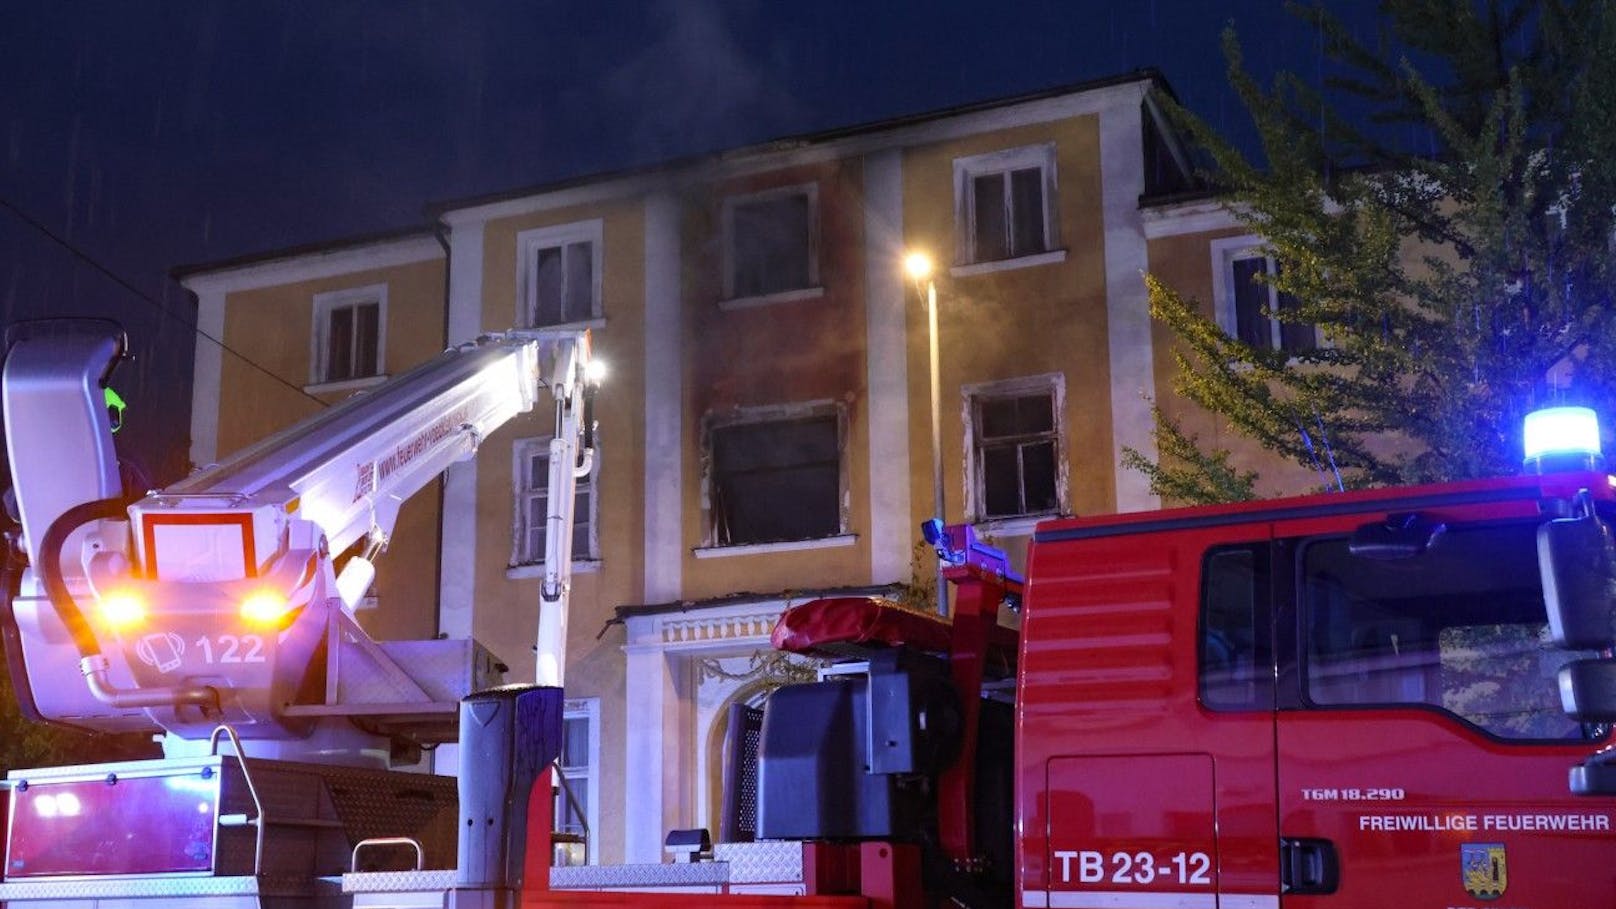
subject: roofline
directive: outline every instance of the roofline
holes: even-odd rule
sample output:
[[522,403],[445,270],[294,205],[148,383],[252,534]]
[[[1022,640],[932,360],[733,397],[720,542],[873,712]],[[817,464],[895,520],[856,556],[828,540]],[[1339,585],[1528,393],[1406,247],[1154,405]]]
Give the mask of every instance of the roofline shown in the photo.
[[407,227],[395,228],[344,237],[329,241],[304,243],[296,246],[253,252],[218,260],[174,266],[168,270],[168,277],[183,285],[187,279],[198,276],[216,277],[226,273],[260,265],[313,256],[333,255],[406,241],[435,238],[438,226],[430,222]]
[[1147,67],[1123,73],[1012,96],[1006,96],[809,133],[779,137],[755,144],[691,155],[623,169],[593,173],[481,195],[428,203],[423,210],[435,221],[452,212],[584,187],[665,177],[707,166],[730,164],[789,152],[971,114],[1145,81],[1172,97],[1177,96],[1158,69]]
[[481,195],[428,203],[423,209],[426,223],[283,248],[259,251],[223,259],[175,266],[167,272],[172,279],[188,287],[188,280],[198,277],[222,278],[230,273],[273,263],[280,264],[311,256],[328,256],[402,241],[435,238],[446,214],[514,200],[543,196],[581,187],[602,187],[618,182],[634,184],[648,183],[711,167],[765,159],[769,157],[967,115],[1142,82],[1175,98],[1176,94],[1157,68],[1149,67],[1015,95],[994,98],[918,113],[814,132],[781,137],[751,145],[679,157],[635,167],[581,175],[560,180]]

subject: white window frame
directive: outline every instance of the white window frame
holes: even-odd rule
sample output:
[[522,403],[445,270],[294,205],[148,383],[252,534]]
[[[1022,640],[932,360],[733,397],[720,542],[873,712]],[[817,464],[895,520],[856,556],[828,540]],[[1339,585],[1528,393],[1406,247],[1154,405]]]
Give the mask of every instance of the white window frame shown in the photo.
[[[313,298],[313,319],[310,343],[310,366],[309,391],[338,391],[366,387],[387,379],[386,362],[388,311],[388,286],[384,283],[317,293]],[[378,326],[376,368],[373,374],[357,378],[334,380],[327,380],[328,362],[327,338],[329,334],[330,316],[334,310],[375,302],[378,307]]]
[[[965,462],[967,466],[966,513],[968,521],[1002,535],[1017,535],[1029,533],[1038,521],[1069,512],[1068,448],[1065,415],[1065,379],[1063,373],[1050,373],[968,385],[962,388],[963,405],[962,420],[966,430],[965,447]],[[1055,488],[1057,504],[1055,511],[1018,515],[985,517],[984,466],[978,456],[978,435],[976,404],[980,399],[1025,396],[1047,392],[1051,400],[1055,449]]]
[[[823,297],[820,273],[820,212],[818,183],[810,182],[724,197],[721,208],[723,300],[719,303],[722,309],[746,308]],[[788,289],[766,294],[737,297],[735,287],[736,256],[735,251],[734,216],[737,207],[798,195],[806,196],[808,203],[808,283],[805,287]]]
[[[795,404],[740,408],[720,415],[710,414],[703,421],[701,438],[703,462],[702,484],[700,489],[704,545],[692,551],[697,558],[706,558],[840,547],[853,544],[857,538],[849,530],[849,432],[847,407],[839,401],[820,400]],[[833,415],[836,421],[838,453],[837,532],[828,536],[760,543],[722,543],[718,541],[713,503],[713,488],[716,481],[713,451],[713,437],[716,430],[741,425],[781,422]]]
[[[527,461],[536,454],[548,455],[551,436],[516,439],[512,446],[513,519],[511,556],[506,576],[516,579],[542,576],[544,565],[544,553],[537,553],[528,558],[524,550],[528,526],[526,517],[528,498],[537,491],[526,487]],[[588,525],[588,558],[573,558],[572,567],[574,572],[598,570],[600,564],[598,523],[599,507],[599,451],[597,443],[596,465],[587,478],[575,482],[587,483],[589,492]]]
[[[517,285],[515,325],[525,328],[562,328],[601,327],[603,315],[604,231],[602,218],[526,230],[517,234]],[[577,243],[588,243],[591,250],[591,265],[590,311],[587,318],[566,323],[530,325],[529,314],[535,312],[537,288],[533,273],[535,257],[540,249],[562,247]]]
[[[1234,269],[1235,262],[1244,259],[1261,257],[1266,259],[1268,273],[1273,274],[1276,261],[1264,240],[1257,234],[1211,240],[1211,256],[1214,279],[1213,290],[1215,322],[1228,337],[1238,339],[1239,335]],[[1281,323],[1276,319],[1269,317],[1270,342],[1266,350],[1281,351],[1283,339]],[[1269,312],[1277,312],[1278,290],[1270,284],[1266,286]],[[1326,347],[1324,335],[1314,323],[1313,330],[1315,347]]]
[[[600,803],[600,698],[586,698],[569,698],[564,701],[564,720],[585,719],[588,724],[588,742],[587,749],[589,764],[585,770],[584,787],[587,803],[585,817],[588,828],[588,864],[599,864],[601,830],[599,825]],[[569,772],[566,777],[569,786],[576,788],[578,779]],[[556,798],[556,808],[560,807],[564,795],[558,791]],[[555,816],[558,828],[561,815],[558,810]]]
[[[1061,262],[1066,259],[1066,250],[1062,247],[1059,229],[1058,183],[1056,165],[1056,146],[1053,141],[953,159],[953,174],[955,197],[956,260],[951,272],[955,277]],[[1043,219],[1045,251],[999,260],[980,260],[975,247],[975,178],[1034,167],[1040,169],[1043,179]],[[1006,179],[1006,193],[1010,189]]]

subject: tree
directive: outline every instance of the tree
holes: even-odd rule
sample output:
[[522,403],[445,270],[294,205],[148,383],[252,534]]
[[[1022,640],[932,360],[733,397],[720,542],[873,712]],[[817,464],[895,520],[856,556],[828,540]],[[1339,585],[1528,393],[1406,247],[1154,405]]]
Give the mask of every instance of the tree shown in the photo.
[[[1613,385],[1616,170],[1616,6],[1605,0],[1382,0],[1384,31],[1374,48],[1358,40],[1322,7],[1289,6],[1316,26],[1333,73],[1318,90],[1283,72],[1265,89],[1247,72],[1233,31],[1223,36],[1231,81],[1254,121],[1267,166],[1258,166],[1188,111],[1175,107],[1171,114],[1212,162],[1204,176],[1222,190],[1234,215],[1265,241],[1278,267],[1262,279],[1287,303],[1261,312],[1283,326],[1317,325],[1320,345],[1300,352],[1244,343],[1203,315],[1199,302],[1148,276],[1151,312],[1178,340],[1174,389],[1262,448],[1331,477],[1331,485],[1367,486],[1506,474],[1520,470],[1519,428],[1524,414],[1547,403],[1607,404]],[[1129,451],[1128,464],[1149,474],[1156,493],[1183,501],[1223,501],[1251,497],[1255,474],[1234,469],[1228,451],[1207,449],[1178,422],[1157,409],[1158,463]]]

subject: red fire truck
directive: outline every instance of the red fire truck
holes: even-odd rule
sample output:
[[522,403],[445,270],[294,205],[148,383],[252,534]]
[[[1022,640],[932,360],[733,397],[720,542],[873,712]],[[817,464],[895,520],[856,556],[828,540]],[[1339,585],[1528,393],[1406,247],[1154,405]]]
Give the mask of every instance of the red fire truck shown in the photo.
[[[772,693],[751,753],[736,736],[730,790],[755,794],[726,841],[708,847],[701,831],[669,835],[699,860],[647,866],[551,868],[551,766],[560,748],[561,688],[529,685],[472,692],[459,701],[461,773],[452,793],[432,777],[309,762],[324,734],[443,740],[446,683],[420,674],[423,650],[368,641],[344,615],[330,536],[378,537],[368,496],[389,478],[373,465],[407,450],[413,464],[447,462],[476,440],[462,425],[466,393],[498,399],[519,386],[531,407],[535,343],[513,338],[462,348],[408,381],[130,508],[77,513],[71,496],[30,492],[32,563],[79,573],[28,585],[1,618],[42,715],[112,728],[161,726],[177,741],[160,761],[12,771],[3,903],[23,908],[657,906],[1090,909],[1368,909],[1372,907],[1595,907],[1616,905],[1616,753],[1609,741],[1616,710],[1616,489],[1591,452],[1535,451],[1535,462],[1574,470],[1503,479],[1046,522],[1033,535],[1025,580],[966,526],[925,528],[955,589],[948,621],[869,597],[815,600],[788,611],[773,634],[776,647],[827,659],[819,680]],[[110,444],[95,415],[106,344],[14,344],[5,383],[20,394],[45,373],[97,446]],[[251,631],[265,661],[226,667],[210,656],[252,611],[243,574],[284,582],[301,604]],[[163,596],[141,626],[114,631],[113,591],[130,579]],[[60,420],[65,408],[8,405],[7,419]],[[399,847],[415,860],[401,870],[360,860]],[[404,702],[359,682],[429,687]],[[556,389],[582,365],[563,342]],[[263,479],[251,502],[222,485]],[[555,507],[573,485],[566,471],[551,478]],[[86,459],[101,487],[111,482],[99,457]],[[264,552],[243,549],[263,523]],[[560,407],[574,433],[589,422]]]

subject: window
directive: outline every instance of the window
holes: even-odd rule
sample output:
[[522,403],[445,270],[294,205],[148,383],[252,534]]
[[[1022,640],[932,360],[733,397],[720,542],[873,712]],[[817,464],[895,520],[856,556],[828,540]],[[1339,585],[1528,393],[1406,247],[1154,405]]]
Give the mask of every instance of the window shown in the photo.
[[1054,145],[1050,143],[955,160],[956,222],[960,263],[979,263],[1018,258],[1049,252],[1057,247],[1053,201],[1055,185]]
[[382,376],[385,332],[386,285],[374,285],[319,294],[314,297],[314,329],[311,383],[316,385],[337,383]]
[[525,231],[518,235],[518,325],[525,328],[537,328],[590,321],[601,316],[601,278],[602,221],[592,221]]
[[1582,728],[1561,711],[1555,677],[1559,667],[1579,654],[1555,648],[1549,640],[1536,558],[1535,525],[1524,524],[1448,529],[1424,555],[1409,559],[1382,561],[1353,557],[1344,538],[1308,542],[1302,549],[1306,692],[1313,704],[1334,706],[1417,704],[1445,711],[1497,737],[1509,739],[1582,738]]
[[[561,749],[557,761],[564,784],[558,785],[554,810],[555,832],[589,841],[591,857],[597,854],[593,840],[598,830],[598,728],[599,701],[595,698],[566,700],[564,708]],[[583,860],[582,850],[567,850],[567,864],[581,864]]]
[[1272,666],[1268,627],[1270,607],[1270,556],[1267,544],[1247,544],[1216,548],[1207,554],[1203,567],[1199,652],[1201,702],[1210,708],[1224,710],[1273,710]]
[[1214,290],[1218,322],[1226,333],[1253,347],[1295,353],[1307,352],[1319,346],[1315,325],[1284,321],[1273,316],[1298,307],[1299,302],[1294,296],[1280,292],[1269,284],[1268,277],[1279,273],[1283,266],[1261,246],[1258,238],[1245,237],[1214,241],[1214,262],[1219,278]]
[[805,412],[729,421],[709,427],[711,532],[715,546],[728,546],[824,538],[842,533],[842,417],[838,408],[814,407]]
[[[549,453],[549,439],[520,439],[515,445],[515,522],[512,565],[540,564],[544,561],[547,536]],[[598,545],[596,537],[596,481],[600,471],[597,451],[596,467],[588,477],[577,480],[573,527],[572,556],[576,562],[598,559]]]
[[1059,417],[1062,397],[1060,376],[1047,376],[971,388],[967,393],[971,434],[972,494],[967,510],[978,520],[1058,513],[1062,508],[1061,482],[1062,466]]
[[810,289],[819,284],[817,253],[817,186],[808,184],[726,199],[724,203],[725,265],[725,296],[730,299],[750,298]]

